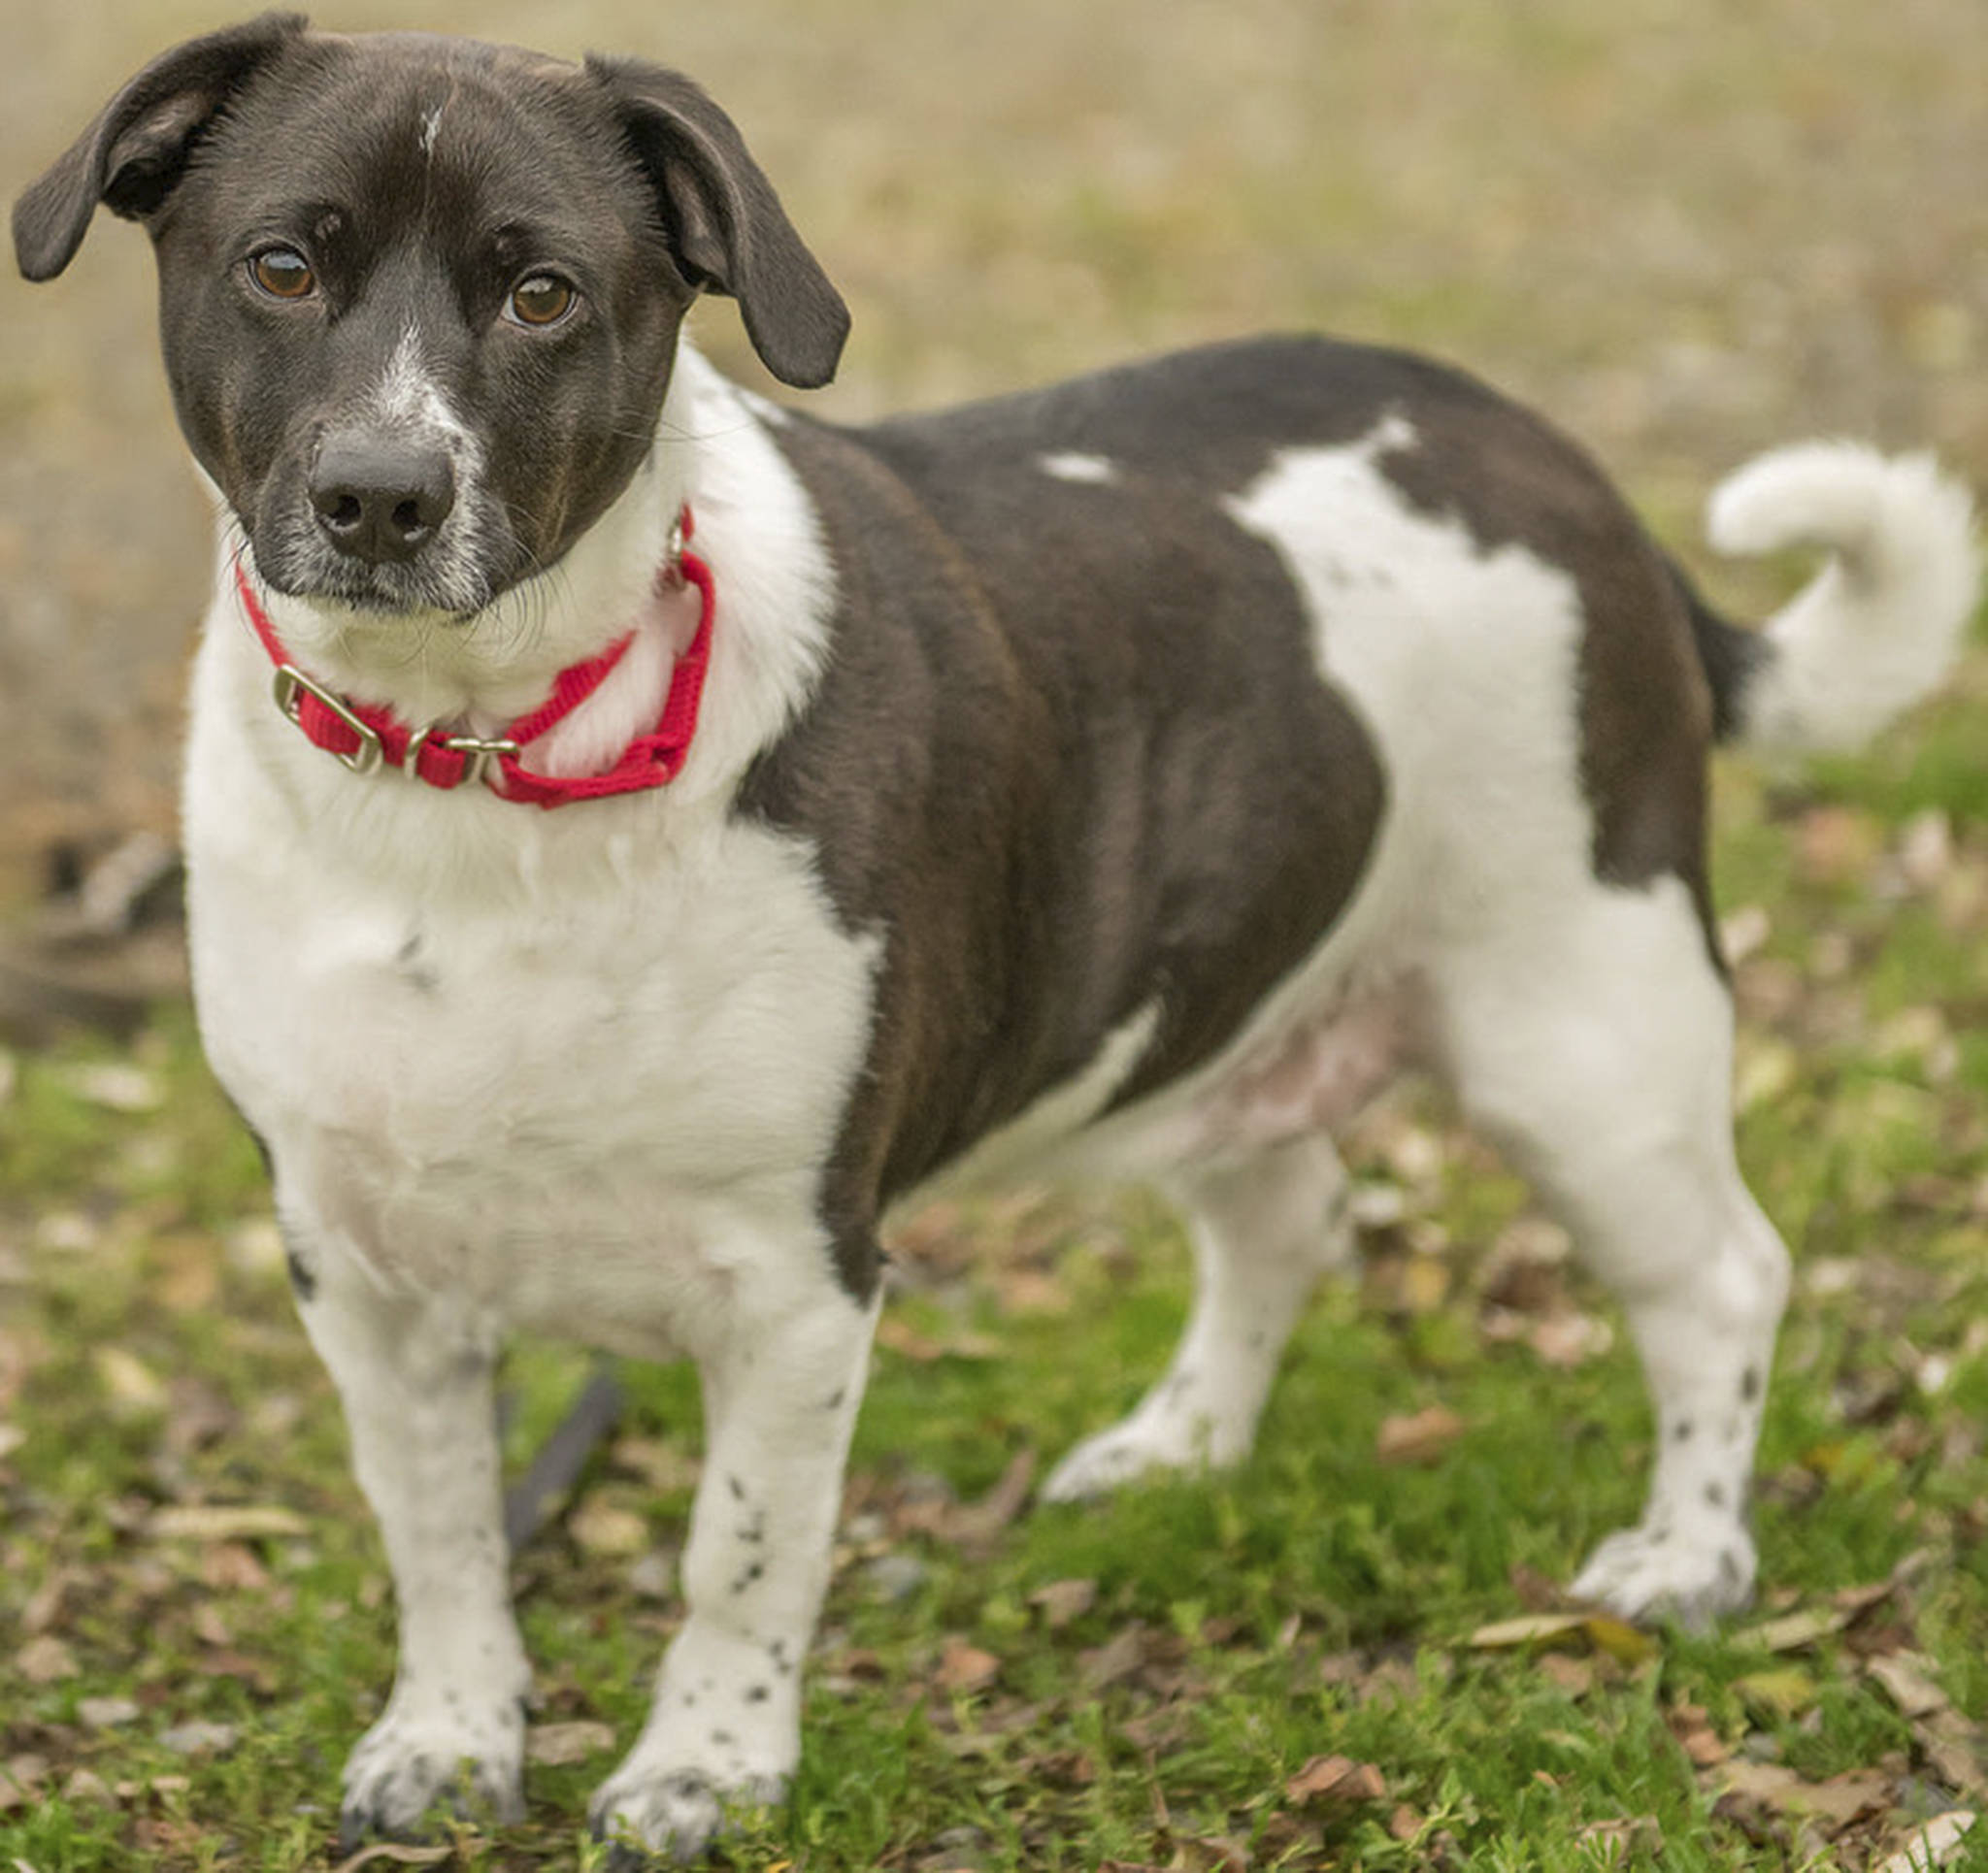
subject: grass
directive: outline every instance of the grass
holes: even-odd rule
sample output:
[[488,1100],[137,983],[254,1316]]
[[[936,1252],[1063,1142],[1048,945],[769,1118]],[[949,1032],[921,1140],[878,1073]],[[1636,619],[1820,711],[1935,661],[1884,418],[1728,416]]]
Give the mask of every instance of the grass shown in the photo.
[[[1867,759],[1771,782],[1738,765],[1720,774],[1719,894],[1767,925],[1740,970],[1743,1162],[1802,1265],[1765,1429],[1757,1521],[1768,1612],[1831,1609],[1845,1589],[1873,1588],[1871,1610],[1778,1654],[1747,1624],[1711,1636],[1561,1633],[1548,1649],[1474,1646],[1478,1627],[1521,1613],[1638,1508],[1650,1428],[1628,1351],[1542,1358],[1533,1327],[1607,1308],[1559,1270],[1516,1312],[1488,1304],[1501,1257],[1538,1234],[1521,1187],[1423,1101],[1392,1101],[1355,1143],[1371,1215],[1362,1279],[1326,1289],[1302,1323],[1253,1462],[1232,1476],[1143,1490],[1098,1508],[1036,1508],[978,1543],[947,1505],[985,1497],[1022,1452],[1047,1459],[1129,1405],[1164,1360],[1185,1300],[1185,1250],[1156,1205],[1020,1202],[915,1225],[857,1439],[836,1582],[814,1661],[804,1763],[789,1810],[755,1822],[727,1849],[735,1865],[822,1868],[1865,1866],[1926,1815],[1978,1799],[1974,1723],[1988,1714],[1988,1051],[1979,1043],[1988,896],[1978,662],[1953,700]],[[5,1720],[0,1860],[36,1868],[304,1869],[330,1865],[338,1766],[390,1680],[390,1613],[379,1546],[348,1474],[334,1398],[293,1322],[253,1150],[203,1071],[185,1010],[168,1007],[124,1054],[88,1039],[19,1057],[0,1119],[0,1391]],[[686,1370],[636,1371],[623,1437],[516,1568],[545,1725],[591,1720],[630,1739],[678,1601],[630,1544],[675,1553],[695,1470],[697,1392]],[[585,1760],[532,1768],[527,1824],[457,1836],[451,1857],[470,1867],[585,1866],[584,1795],[613,1760],[598,1737]],[[529,1347],[513,1360],[512,1456],[524,1458],[585,1372],[578,1354]],[[159,1536],[153,1518],[171,1504],[254,1505],[294,1519],[200,1541]],[[1290,1779],[1325,1754],[1374,1766],[1383,1793],[1340,1801],[1292,1796]],[[1461,1424],[1422,1463],[1381,1462],[1382,1424],[1439,1404]],[[1949,1708],[1909,1719],[1880,1682],[1883,1659],[1914,1657]],[[1882,1783],[1861,1819],[1816,1815],[1800,1793],[1860,1771]],[[1734,1763],[1787,1772],[1769,1795],[1719,1792]],[[1679,1744],[1698,1724],[1721,1760],[1697,1766]]]

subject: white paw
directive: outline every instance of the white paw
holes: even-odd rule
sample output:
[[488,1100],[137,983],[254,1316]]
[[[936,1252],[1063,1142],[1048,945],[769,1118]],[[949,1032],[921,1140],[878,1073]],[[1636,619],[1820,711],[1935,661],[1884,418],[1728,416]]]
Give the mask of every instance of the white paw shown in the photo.
[[342,1852],[349,1852],[370,1836],[405,1837],[416,1831],[434,1807],[507,1824],[522,1818],[523,1712],[514,1699],[476,1712],[459,1693],[442,1692],[438,1698],[405,1699],[397,1692],[383,1715],[356,1744],[346,1765],[340,1825]]
[[1574,1598],[1599,1604],[1628,1620],[1669,1616],[1689,1629],[1703,1629],[1718,1617],[1740,1609],[1750,1600],[1756,1568],[1756,1553],[1750,1534],[1736,1523],[1686,1532],[1640,1528],[1620,1531],[1601,1543],[1569,1590]]
[[1249,1435],[1190,1407],[1161,1412],[1144,1407],[1122,1423],[1080,1443],[1054,1468],[1042,1492],[1044,1500],[1062,1502],[1085,1500],[1105,1495],[1142,1477],[1228,1466],[1247,1454]]
[[748,1775],[740,1780],[722,1782],[699,1767],[646,1766],[639,1750],[597,1792],[589,1810],[593,1834],[615,1848],[610,1866],[633,1868],[657,1859],[682,1862],[698,1858],[728,1824],[752,1811],[779,1804],[784,1799],[788,1778],[779,1774]]

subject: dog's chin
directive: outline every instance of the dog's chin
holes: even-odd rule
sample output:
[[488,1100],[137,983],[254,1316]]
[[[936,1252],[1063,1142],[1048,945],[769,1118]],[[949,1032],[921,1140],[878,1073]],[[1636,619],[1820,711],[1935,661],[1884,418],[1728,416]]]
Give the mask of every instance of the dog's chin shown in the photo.
[[517,581],[517,575],[492,568],[457,565],[432,569],[418,562],[370,564],[339,556],[257,551],[255,567],[263,582],[277,594],[322,608],[341,611],[365,619],[421,618],[454,624],[466,624]]

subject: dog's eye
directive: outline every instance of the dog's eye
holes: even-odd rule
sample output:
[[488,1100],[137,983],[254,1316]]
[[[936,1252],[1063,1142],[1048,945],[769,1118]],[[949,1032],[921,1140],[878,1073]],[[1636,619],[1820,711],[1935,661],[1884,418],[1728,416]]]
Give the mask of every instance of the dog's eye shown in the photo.
[[506,315],[514,322],[531,327],[545,327],[556,324],[568,316],[578,300],[578,293],[571,283],[551,274],[536,274],[525,279],[514,288],[506,307]]
[[249,271],[256,285],[264,292],[277,299],[297,300],[309,296],[315,287],[315,272],[303,255],[288,247],[272,247],[255,254],[249,261]]

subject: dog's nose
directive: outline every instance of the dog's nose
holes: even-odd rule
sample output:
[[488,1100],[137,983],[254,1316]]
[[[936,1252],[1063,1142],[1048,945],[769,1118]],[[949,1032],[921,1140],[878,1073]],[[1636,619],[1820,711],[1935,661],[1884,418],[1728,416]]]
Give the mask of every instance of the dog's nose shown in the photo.
[[340,551],[371,563],[411,560],[439,529],[455,503],[453,475],[447,453],[437,447],[387,437],[331,437],[321,446],[310,478],[310,495],[320,527]]

